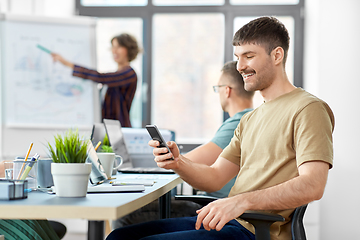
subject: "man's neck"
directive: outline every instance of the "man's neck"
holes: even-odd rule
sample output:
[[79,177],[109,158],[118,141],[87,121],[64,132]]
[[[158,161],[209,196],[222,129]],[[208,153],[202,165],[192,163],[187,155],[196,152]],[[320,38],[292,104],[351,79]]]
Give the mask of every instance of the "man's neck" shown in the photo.
[[253,108],[253,104],[252,101],[246,100],[240,99],[242,100],[239,100],[232,103],[234,104],[229,104],[227,111],[230,117],[233,117],[236,113],[244,111],[244,110],[249,108]]
[[261,94],[264,99],[265,102],[268,102],[275,99],[280,96],[290,92],[297,88],[288,80],[288,79],[285,72],[281,77],[276,79],[270,86],[265,89],[260,91]]

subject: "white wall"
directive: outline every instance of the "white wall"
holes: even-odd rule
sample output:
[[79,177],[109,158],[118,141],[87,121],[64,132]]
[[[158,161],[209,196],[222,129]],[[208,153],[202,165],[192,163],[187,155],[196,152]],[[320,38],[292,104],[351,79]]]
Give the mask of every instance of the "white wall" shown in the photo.
[[325,100],[331,107],[335,115],[334,148],[334,167],[330,172],[328,182],[324,196],[320,203],[320,239],[324,240],[347,239],[358,239],[358,225],[359,221],[357,217],[360,213],[359,207],[360,197],[358,186],[360,181],[360,163],[358,150],[360,146],[359,136],[360,132],[359,122],[360,116],[359,106],[356,101],[360,87],[360,77],[358,73],[360,48],[360,13],[360,0],[307,0],[305,11],[306,20],[305,27],[305,89]]

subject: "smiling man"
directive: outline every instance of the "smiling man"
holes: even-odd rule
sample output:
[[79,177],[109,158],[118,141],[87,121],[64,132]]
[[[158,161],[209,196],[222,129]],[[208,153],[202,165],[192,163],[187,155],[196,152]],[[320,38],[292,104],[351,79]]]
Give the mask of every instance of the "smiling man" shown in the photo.
[[[237,239],[247,240],[254,239],[254,229],[250,224],[237,218],[246,210],[262,210],[281,214],[287,221],[273,224],[271,228],[271,239],[291,239],[290,228],[290,217],[295,208],[321,198],[327,181],[328,171],[332,166],[333,158],[332,134],[334,127],[334,115],[326,103],[289,82],[285,70],[285,65],[289,44],[288,32],[283,24],[273,17],[261,17],[250,22],[242,27],[234,36],[235,55],[238,59],[237,69],[243,76],[246,90],[251,91],[259,90],[265,101],[262,105],[243,117],[235,131],[230,143],[211,166],[195,163],[180,154],[177,145],[173,142],[167,142],[172,153],[162,154],[167,152],[166,148],[156,148],[160,144],[156,141],[150,141],[158,166],[176,171],[182,179],[198,189],[206,191],[215,191],[223,186],[232,178],[237,175],[236,180],[227,198],[215,201],[197,211],[198,217],[161,220],[115,230],[107,239]],[[175,157],[174,161],[166,160],[171,156]]]

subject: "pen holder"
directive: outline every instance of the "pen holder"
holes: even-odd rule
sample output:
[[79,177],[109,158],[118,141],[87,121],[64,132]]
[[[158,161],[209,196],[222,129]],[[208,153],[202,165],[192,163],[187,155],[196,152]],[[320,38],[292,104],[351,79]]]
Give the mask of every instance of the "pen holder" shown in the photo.
[[28,184],[27,180],[10,180],[0,179],[0,200],[9,200],[22,199],[27,198],[28,194]]
[[[30,163],[30,157],[27,161],[15,159],[13,162],[13,178],[15,179],[19,179],[25,171],[26,170],[26,166]],[[36,189],[37,187],[37,161],[35,161],[33,165],[26,178],[26,179],[28,183],[28,188],[31,189]],[[20,176],[19,178],[19,173],[22,168],[22,170]]]

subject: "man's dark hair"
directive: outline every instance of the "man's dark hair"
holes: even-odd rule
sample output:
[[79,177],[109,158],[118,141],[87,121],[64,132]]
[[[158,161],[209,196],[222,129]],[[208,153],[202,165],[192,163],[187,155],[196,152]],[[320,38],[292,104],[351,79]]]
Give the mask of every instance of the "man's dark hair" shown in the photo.
[[238,72],[237,67],[237,61],[231,61],[226,63],[225,64],[221,70],[223,74],[224,74],[228,77],[229,83],[228,83],[234,92],[235,90],[235,94],[243,98],[247,99],[252,100],[252,99],[254,95],[254,91],[246,91],[244,88],[244,83],[242,75]]
[[135,38],[135,37],[132,36],[126,33],[124,33],[114,37],[111,40],[111,44],[114,39],[115,39],[118,41],[119,45],[126,48],[128,53],[128,58],[129,62],[133,61],[136,57],[140,50],[138,46],[138,44]]
[[267,50],[268,54],[277,47],[282,47],[284,51],[284,59],[283,63],[285,64],[288,52],[289,46],[289,35],[287,30],[283,23],[282,23],[277,19],[273,17],[261,17],[251,21],[238,30],[235,34],[233,38],[233,46],[239,46],[245,44],[255,44],[263,46]]

